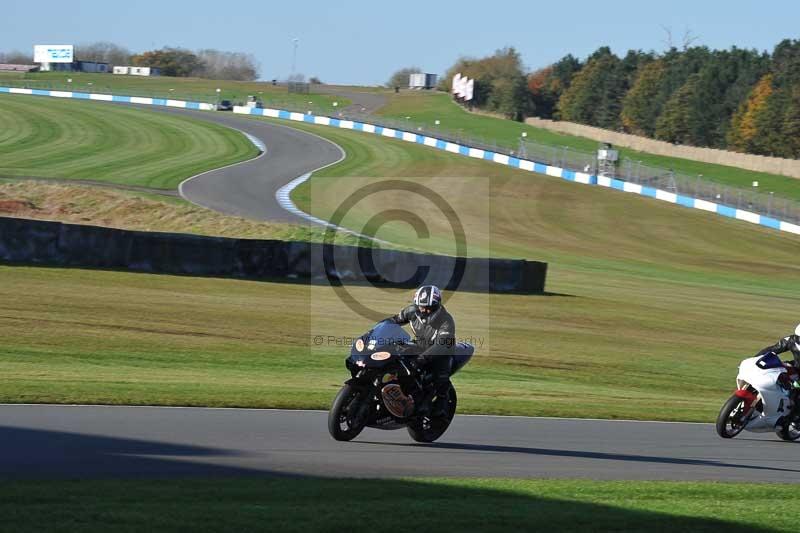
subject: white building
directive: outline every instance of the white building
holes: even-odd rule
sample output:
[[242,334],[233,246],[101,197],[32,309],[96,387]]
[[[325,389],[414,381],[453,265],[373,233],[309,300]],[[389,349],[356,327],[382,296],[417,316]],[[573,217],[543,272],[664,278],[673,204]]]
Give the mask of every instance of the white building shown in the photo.
[[409,88],[414,89],[431,89],[435,87],[437,83],[437,75],[429,73],[412,73],[409,77]]
[[160,76],[160,69],[153,67],[122,66],[116,66],[112,69],[114,74],[125,75],[148,76]]

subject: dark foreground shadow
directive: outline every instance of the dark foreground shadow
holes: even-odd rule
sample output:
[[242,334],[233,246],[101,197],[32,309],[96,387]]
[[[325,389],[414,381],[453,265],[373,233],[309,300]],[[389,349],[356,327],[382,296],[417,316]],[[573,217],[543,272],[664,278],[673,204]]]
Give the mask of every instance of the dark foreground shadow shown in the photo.
[[[295,532],[392,531],[410,528],[415,532],[595,531],[715,531],[761,533],[757,518],[768,515],[776,504],[773,498],[753,499],[742,495],[742,486],[680,484],[640,484],[625,482],[491,480],[331,479],[283,475],[267,470],[228,467],[211,464],[211,459],[238,457],[230,450],[172,443],[0,426],[0,530],[17,532],[66,531],[258,531]],[[444,448],[555,454],[556,451],[437,443]],[[723,520],[725,506],[740,514]],[[709,500],[707,508],[698,512],[697,501]],[[748,503],[742,512],[740,498],[747,498]]]
[[[515,480],[328,479],[282,475],[268,470],[228,467],[210,463],[212,459],[238,457],[230,450],[152,441],[0,426],[0,531],[293,531],[305,533],[316,531],[394,531],[410,529],[415,532],[520,531],[723,531],[730,533],[758,533],[769,530],[760,526],[757,518],[767,516],[779,504],[772,498],[748,498],[746,507],[739,504],[750,487],[720,484]],[[439,448],[513,452],[648,461],[652,458],[490,446],[436,444]],[[791,498],[791,491],[775,490],[773,496]]]
[[126,478],[192,476],[210,477],[256,475],[279,475],[274,472],[260,472],[234,467],[221,466],[208,463],[209,458],[236,457],[236,453],[228,450],[197,446],[46,430],[0,426],[0,478],[12,479],[17,478]]
[[[59,481],[46,483],[16,482],[0,485],[0,525],[4,531],[24,532],[63,531],[191,531],[349,532],[412,531],[416,533],[544,531],[548,532],[627,531],[657,532],[668,531],[694,532],[759,533],[770,530],[757,524],[759,516],[767,516],[769,508],[758,509],[758,502],[749,501],[745,513],[728,520],[717,518],[726,507],[720,503],[726,494],[746,490],[742,487],[717,487],[721,493],[674,484],[637,488],[623,483],[607,484],[584,482],[437,480],[377,480],[298,478],[196,480]],[[697,503],[709,499],[705,510],[697,511]],[[654,509],[664,509],[665,499],[672,504],[669,513]],[[688,516],[691,508],[705,516]],[[727,505],[733,511],[738,499]]]
[[457,450],[464,451],[509,453],[566,458],[607,460],[640,463],[647,463],[743,469],[750,469],[760,471],[768,471],[800,473],[800,470],[776,467],[758,466],[723,462],[714,460],[694,459],[674,457],[655,456],[599,452],[579,450],[564,450],[528,447],[438,442],[428,444],[420,443],[394,443],[371,441],[358,441],[367,444],[387,446],[420,447],[427,447],[437,449]]

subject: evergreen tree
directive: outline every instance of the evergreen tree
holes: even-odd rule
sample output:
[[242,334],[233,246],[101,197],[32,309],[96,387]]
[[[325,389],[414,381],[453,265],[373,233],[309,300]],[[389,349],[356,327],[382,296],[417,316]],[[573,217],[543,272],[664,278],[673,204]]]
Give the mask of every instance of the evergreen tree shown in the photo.
[[658,139],[680,144],[691,143],[693,127],[691,113],[691,108],[696,97],[699,74],[692,74],[683,86],[672,95],[665,105],[663,113],[659,117],[656,124],[655,137]]
[[621,123],[625,131],[639,135],[652,136],[655,131],[656,121],[660,113],[663,102],[658,98],[666,69],[663,60],[656,60],[645,65],[639,72],[631,88],[622,101]]
[[621,102],[627,87],[623,63],[606,47],[602,47],[590,56],[585,66],[575,75],[569,88],[562,95],[558,102],[557,109],[558,118],[565,120],[611,129],[618,129],[620,121]]
[[800,158],[800,85],[795,85],[791,90],[789,100],[784,112],[782,127],[782,131],[784,142],[784,157],[795,158]]

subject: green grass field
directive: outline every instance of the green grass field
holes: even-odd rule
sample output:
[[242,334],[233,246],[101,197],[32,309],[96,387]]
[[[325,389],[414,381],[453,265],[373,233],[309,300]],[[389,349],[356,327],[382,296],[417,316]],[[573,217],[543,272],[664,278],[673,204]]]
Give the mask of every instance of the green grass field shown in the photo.
[[797,530],[793,510],[795,487],[790,485],[651,482],[619,482],[464,479],[369,479],[282,479],[115,481],[91,481],[5,482],[0,490],[0,528],[14,532],[131,531],[242,531],[265,530],[287,532],[328,531],[372,531],[394,528],[398,522],[409,523],[419,532],[465,531],[475,532],[542,531],[584,532],[588,531],[695,532],[722,531],[748,533]]
[[[413,91],[391,96],[388,105],[379,110],[379,114],[389,117],[403,119],[410,117],[409,122],[421,124],[430,131],[436,132],[435,120],[440,120],[440,129],[475,136],[516,149],[522,132],[527,132],[528,139],[542,144],[554,146],[567,146],[581,151],[590,152],[596,151],[599,143],[590,139],[562,134],[530,126],[519,122],[469,113],[454,103],[447,94]],[[703,179],[750,190],[754,181],[759,181],[761,192],[773,191],[776,196],[800,200],[800,180],[788,177],[725,166],[654,155],[619,147],[620,155],[645,164],[670,169],[693,176],[702,175]]]
[[259,152],[244,135],[228,128],[200,120],[139,109],[92,102],[73,102],[52,98],[16,95],[0,95],[0,176],[53,177],[103,181],[120,184],[173,189],[184,179],[201,172],[254,157]]
[[[386,177],[406,177],[444,195],[468,228],[469,254],[537,259],[549,261],[548,296],[455,294],[448,304],[458,320],[460,336],[472,335],[484,342],[473,362],[457,378],[462,412],[710,421],[732,386],[737,362],[792,329],[797,319],[792,304],[800,295],[795,257],[799,238],[749,224],[596,187],[588,187],[367,134],[297,124],[335,141],[346,149],[349,158],[318,173],[295,200],[317,215],[327,216],[354,187]],[[348,311],[331,289],[304,285],[9,266],[0,268],[0,298],[9,304],[0,320],[0,373],[0,401],[156,404],[326,408],[346,374],[342,362],[347,348],[334,345],[311,347],[313,335],[356,335],[369,328],[369,322]],[[451,239],[443,220],[426,209],[431,238],[417,240],[405,224],[387,224],[378,235],[412,248],[447,252]],[[408,300],[408,291],[379,291],[357,286],[353,295],[390,315]],[[373,198],[350,213],[344,223],[358,230],[376,207],[404,207],[406,198]],[[138,110],[134,120],[150,116]]]
[[[244,103],[248,95],[256,96],[266,104],[278,107],[287,105],[294,106],[309,106],[317,112],[332,112],[351,103],[345,98],[340,98],[322,94],[293,94],[288,92],[286,86],[274,86],[269,82],[244,82],[195,78],[179,78],[162,76],[148,77],[122,75],[56,72],[26,73],[0,73],[0,86],[18,87],[138,96],[167,98],[214,103],[223,99]],[[332,102],[337,102],[338,106],[334,107]]]
[[[789,331],[797,320],[792,304],[800,295],[795,257],[799,239],[760,227],[609,190],[578,185],[365,134],[302,125],[339,143],[353,156],[312,178],[307,209],[325,216],[355,181],[346,176],[412,176],[446,196],[469,228],[470,254],[536,258],[550,262],[547,296],[455,294],[447,305],[456,316],[460,336],[472,335],[484,342],[473,362],[456,378],[461,412],[710,421],[733,386],[737,362]],[[0,334],[8,340],[0,349],[0,400],[15,402],[64,402],[326,408],[346,375],[343,362],[347,347],[310,345],[314,335],[356,335],[369,328],[369,322],[349,311],[331,289],[305,285],[6,266],[0,272],[0,298],[10,303],[0,322]],[[354,287],[354,296],[391,315],[409,299],[408,291]],[[407,227],[388,227],[385,235],[413,248],[438,249],[448,243],[442,222],[430,215],[431,239],[413,240]],[[490,224],[476,214],[470,193],[488,182]],[[356,229],[366,216],[369,203],[346,221]],[[389,208],[398,198],[377,200]]]

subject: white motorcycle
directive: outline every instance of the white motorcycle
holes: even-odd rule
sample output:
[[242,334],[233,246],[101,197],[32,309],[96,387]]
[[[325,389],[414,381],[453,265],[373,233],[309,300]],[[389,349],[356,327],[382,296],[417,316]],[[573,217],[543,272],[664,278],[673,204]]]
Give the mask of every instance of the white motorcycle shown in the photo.
[[792,416],[795,396],[792,389],[798,377],[798,371],[791,364],[783,362],[777,354],[772,353],[746,359],[741,362],[736,380],[737,388],[733,395],[725,402],[717,418],[716,425],[717,433],[724,438],[733,438],[744,430],[755,432],[768,432],[773,431],[783,440],[794,441],[800,438],[800,417]]

